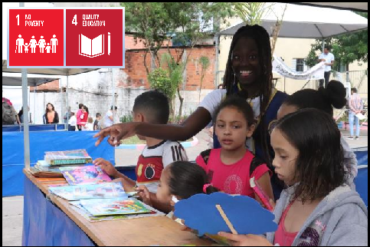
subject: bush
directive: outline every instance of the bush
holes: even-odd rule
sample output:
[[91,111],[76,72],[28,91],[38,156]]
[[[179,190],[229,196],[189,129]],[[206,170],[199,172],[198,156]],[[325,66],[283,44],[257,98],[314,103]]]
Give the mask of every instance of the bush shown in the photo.
[[154,70],[148,75],[148,80],[152,89],[155,89],[163,93],[167,96],[169,100],[172,100],[176,92],[176,87],[174,87],[169,76],[167,71],[166,71],[161,68],[158,68]]
[[120,118],[120,122],[123,123],[132,122],[133,120],[133,119],[132,115],[125,115]]

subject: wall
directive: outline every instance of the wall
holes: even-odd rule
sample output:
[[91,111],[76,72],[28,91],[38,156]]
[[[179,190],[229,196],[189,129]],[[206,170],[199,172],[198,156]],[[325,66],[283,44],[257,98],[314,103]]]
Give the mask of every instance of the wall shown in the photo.
[[[204,46],[194,47],[191,52],[190,49],[186,49],[183,57],[187,56],[190,53],[184,76],[183,86],[182,89],[187,90],[199,90],[201,78],[201,66],[199,62],[200,57],[205,56],[209,58],[210,64],[206,71],[206,75],[203,81],[202,89],[214,89],[214,71],[215,51],[215,47],[213,46]],[[127,87],[136,88],[140,87],[149,88],[150,86],[147,77],[147,73],[144,64],[144,60],[145,50],[126,50],[125,59],[125,67],[120,74],[119,87]],[[182,49],[169,48],[171,55],[176,58],[180,56]],[[151,58],[150,54],[147,54],[146,63],[150,70]],[[159,50],[159,57],[161,58],[162,54],[168,52],[167,48]]]
[[[45,112],[45,107],[48,102],[52,103],[60,116],[60,122],[63,123],[63,117],[66,111],[67,106],[71,106],[71,110],[75,113],[78,109],[78,103],[86,104],[89,109],[89,115],[95,119],[96,112],[100,113],[104,116],[109,109],[113,102],[113,91],[112,82],[110,74],[102,70],[94,71],[87,73],[68,77],[68,102],[66,98],[67,94],[64,92],[38,92],[36,93],[30,92],[30,108],[31,112],[35,112],[35,123],[42,124],[42,117]],[[147,90],[145,87],[132,87],[123,88],[117,78],[119,73],[118,69],[113,69],[115,81],[114,92],[116,94],[114,103],[118,108],[117,113],[117,117],[121,117],[125,115],[130,115],[136,97],[143,92]],[[195,110],[199,103],[199,91],[180,91],[184,98],[183,115],[188,115]],[[60,81],[60,88],[67,88],[67,78],[63,77]],[[213,89],[203,89],[201,92],[201,100]],[[178,112],[179,102],[176,98],[175,105],[176,114]],[[34,104],[34,95],[36,95],[35,100]]]

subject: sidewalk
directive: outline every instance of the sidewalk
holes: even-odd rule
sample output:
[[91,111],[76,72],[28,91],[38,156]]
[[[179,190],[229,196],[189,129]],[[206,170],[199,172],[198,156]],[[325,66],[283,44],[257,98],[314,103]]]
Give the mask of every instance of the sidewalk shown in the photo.
[[[3,197],[3,246],[20,246],[22,242],[23,216],[23,196],[15,196],[13,197]],[[186,151],[188,155],[189,160],[194,161],[199,154],[201,152],[209,148],[208,145],[209,136],[205,130],[204,130],[199,133],[195,136],[198,138],[199,142],[196,146],[187,148]],[[349,144],[351,148],[368,147],[367,130],[361,130],[359,139],[355,140],[352,140],[345,138],[349,136],[349,130],[340,130],[343,136]],[[135,165],[138,157],[142,151],[136,150],[130,150],[125,157],[128,164]]]

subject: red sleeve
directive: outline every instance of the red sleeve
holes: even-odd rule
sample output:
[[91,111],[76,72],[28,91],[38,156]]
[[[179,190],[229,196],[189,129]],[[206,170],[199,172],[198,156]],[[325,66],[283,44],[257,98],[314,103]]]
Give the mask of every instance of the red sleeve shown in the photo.
[[196,159],[196,163],[200,166],[206,171],[206,168],[207,166],[202,156],[203,155],[199,155]]
[[269,173],[270,177],[272,176],[272,172],[271,171],[267,166],[266,164],[262,164],[260,165],[255,169],[251,175],[251,179],[253,176],[257,180],[263,175],[267,172]]

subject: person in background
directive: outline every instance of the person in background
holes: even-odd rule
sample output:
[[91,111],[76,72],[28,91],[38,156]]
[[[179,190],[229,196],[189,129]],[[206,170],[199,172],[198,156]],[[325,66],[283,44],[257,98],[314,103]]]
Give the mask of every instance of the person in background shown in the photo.
[[92,117],[88,117],[88,121],[84,127],[83,128],[84,131],[93,131],[93,119]]
[[2,121],[3,125],[11,125],[16,124],[14,123],[20,124],[20,120],[16,111],[13,105],[9,99],[2,97]]
[[[21,123],[24,123],[23,116],[23,107],[22,107],[18,114],[19,120]],[[32,123],[32,119],[30,117],[29,119],[29,123]],[[28,112],[30,110],[29,106],[28,108]]]
[[99,130],[101,129],[100,122],[101,118],[101,114],[100,113],[96,113],[96,120],[94,121],[93,128],[94,131]]
[[76,130],[77,120],[74,112],[71,112],[70,117],[68,121],[68,131],[74,131]]
[[104,127],[106,128],[112,126],[114,123],[113,113],[117,112],[117,106],[115,106],[114,111],[114,112],[113,111],[113,106],[111,106],[111,108],[106,114],[104,120]]
[[[319,62],[323,61],[324,63],[325,61],[325,70],[324,74],[325,82],[325,88],[327,87],[329,80],[332,67],[331,69],[331,67],[334,63],[334,56],[331,52],[330,54],[330,49],[329,47],[325,47],[324,49],[324,53],[322,53],[319,57]],[[320,87],[323,87],[324,81],[322,78],[320,81]]]
[[54,105],[50,103],[48,103],[46,107],[45,114],[43,116],[43,123],[46,124],[58,124],[59,122],[59,118],[58,114],[55,110]]
[[[361,97],[357,94],[357,89],[355,88],[351,88],[351,94],[349,98],[349,119],[350,131],[350,135],[348,139],[354,139],[355,140],[359,138],[360,132],[360,125],[358,116],[355,115],[363,112],[363,101]],[[356,136],[353,138],[354,130],[354,122],[356,126]]]
[[77,127],[80,132],[81,130],[81,117],[83,104],[81,102],[79,105],[79,108],[76,114],[77,123]]
[[80,116],[80,123],[81,129],[79,129],[79,131],[83,130],[86,124],[87,124],[88,116],[88,110],[86,106],[84,104],[81,109],[82,111],[81,115]]
[[64,123],[67,124],[71,116],[71,109],[70,105],[67,109],[67,112],[65,114],[63,120],[64,118]]

